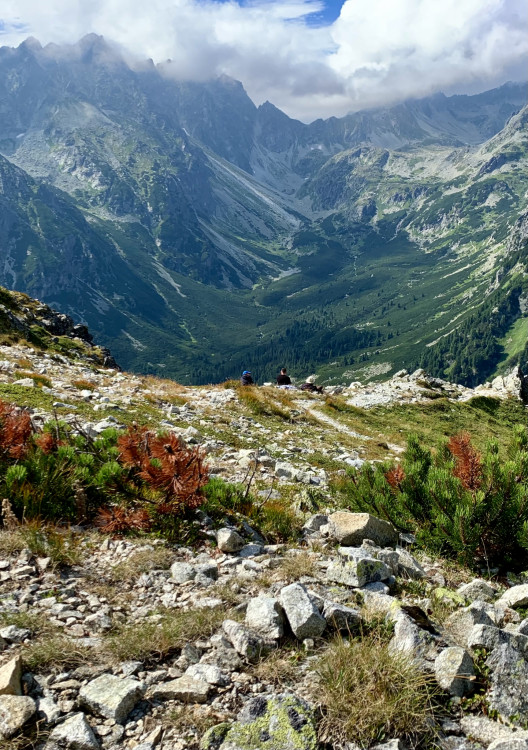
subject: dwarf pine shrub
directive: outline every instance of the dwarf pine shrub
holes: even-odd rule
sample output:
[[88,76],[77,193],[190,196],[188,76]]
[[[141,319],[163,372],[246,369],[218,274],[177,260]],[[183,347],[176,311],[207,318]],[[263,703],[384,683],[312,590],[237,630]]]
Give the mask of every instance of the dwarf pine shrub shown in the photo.
[[482,455],[472,445],[469,435],[462,433],[445,442],[435,453],[420,444],[416,436],[410,437],[401,461],[397,466],[384,464],[366,465],[359,471],[352,471],[342,489],[344,506],[353,511],[368,512],[392,522],[400,531],[414,532],[419,543],[440,554],[455,557],[466,566],[503,565],[522,567],[528,563],[528,432],[524,426],[519,425],[514,428],[511,442],[505,455],[500,455],[496,441],[490,441]]
[[35,519],[59,523],[91,521],[99,511],[99,526],[111,533],[154,530],[171,537],[178,533],[182,516],[189,510],[197,508],[205,500],[201,489],[207,483],[208,473],[199,448],[187,449],[174,435],[156,434],[144,428],[131,427],[124,433],[108,430],[95,439],[84,433],[80,425],[69,426],[58,421],[47,425],[42,433],[35,430],[27,411],[0,401],[0,496],[9,499],[9,504],[19,521]]

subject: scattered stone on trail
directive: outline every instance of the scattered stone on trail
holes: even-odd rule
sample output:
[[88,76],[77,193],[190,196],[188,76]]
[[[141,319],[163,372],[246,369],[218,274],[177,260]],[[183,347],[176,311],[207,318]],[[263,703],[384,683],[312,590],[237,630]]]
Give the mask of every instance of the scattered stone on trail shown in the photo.
[[263,638],[243,625],[233,620],[225,620],[222,625],[223,631],[238,653],[250,662],[255,662],[270,649]]
[[240,551],[245,544],[244,540],[235,530],[227,528],[221,528],[216,533],[216,537],[218,548],[222,551],[228,553],[236,552]]
[[36,712],[36,706],[35,702],[31,697],[5,694],[0,696],[0,739],[8,739],[12,737],[33,717]]
[[184,562],[175,562],[171,567],[171,575],[173,580],[177,583],[184,583],[190,581],[194,579],[196,575],[196,571],[193,566],[188,563]]
[[216,666],[208,664],[197,663],[192,665],[187,668],[185,675],[194,679],[206,682],[211,685],[224,686],[226,685],[227,681],[223,676],[221,670]]
[[0,695],[21,695],[22,693],[21,685],[22,665],[22,660],[20,655],[18,655],[0,667]]
[[476,579],[466,584],[461,585],[457,590],[457,593],[470,602],[476,601],[491,602],[497,597],[497,591],[483,579]]
[[361,557],[351,557],[347,560],[332,562],[328,567],[326,573],[328,580],[338,583],[353,587],[361,587],[367,584],[379,581],[387,580],[391,576],[391,572],[383,562],[379,560],[365,556]]
[[85,717],[83,713],[77,713],[72,716],[56,727],[51,733],[45,746],[44,750],[99,750],[100,744]]
[[456,643],[463,647],[468,647],[468,639],[472,630],[475,625],[488,625],[493,627],[497,626],[491,616],[494,611],[491,606],[481,602],[474,602],[466,608],[457,610],[448,617],[444,624],[445,628]]
[[442,688],[450,693],[451,695],[461,697],[474,691],[474,684],[472,680],[475,674],[473,661],[469,653],[460,647],[448,647],[441,652],[436,659],[434,667],[437,681]]
[[170,681],[157,684],[149,688],[147,692],[147,698],[150,700],[158,700],[162,701],[171,700],[176,700],[185,703],[205,703],[211,692],[211,685],[206,681],[192,677],[188,675],[184,675],[181,677]]
[[511,645],[506,643],[494,649],[487,659],[486,664],[491,670],[491,684],[488,696],[488,700],[490,709],[497,711],[503,720],[518,726],[523,726],[528,709],[528,663],[520,652]]
[[329,534],[343,546],[359,546],[364,539],[370,539],[377,545],[381,547],[396,546],[399,539],[398,533],[390,523],[366,513],[352,513],[345,511],[337,511],[328,516]]
[[326,621],[317,608],[308,594],[304,586],[297,583],[293,583],[281,589],[279,597],[279,601],[283,608],[292,631],[297,638],[301,640],[308,638],[316,638],[321,636],[326,627]]
[[523,584],[514,586],[506,591],[497,602],[497,605],[504,605],[513,608],[526,606],[528,603],[528,584]]
[[284,615],[283,610],[277,599],[262,594],[254,598],[249,600],[247,608],[245,621],[247,626],[261,635],[266,638],[274,639],[278,639],[282,637],[284,633]]
[[231,725],[225,724],[214,727],[205,734],[200,744],[201,750],[258,750],[262,748],[269,750],[315,750],[318,746],[313,712],[305,701],[294,695],[279,694],[271,696],[259,696],[250,700],[239,714],[235,723]]
[[0,637],[9,643],[21,643],[27,639],[30,635],[30,631],[25,628],[19,628],[13,625],[0,629]]
[[82,687],[79,693],[80,702],[91,712],[113,720],[117,723],[122,723],[143,695],[144,686],[135,679],[118,677],[110,674],[103,674]]

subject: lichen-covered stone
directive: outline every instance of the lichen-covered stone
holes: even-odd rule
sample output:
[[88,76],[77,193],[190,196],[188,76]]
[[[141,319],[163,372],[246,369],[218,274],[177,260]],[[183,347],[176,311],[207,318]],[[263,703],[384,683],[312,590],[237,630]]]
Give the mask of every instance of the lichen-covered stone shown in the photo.
[[504,605],[513,608],[525,606],[528,604],[528,584],[524,584],[520,585],[514,586],[506,591],[497,602],[498,605]]
[[323,615],[329,626],[334,629],[340,631],[352,631],[356,629],[361,622],[361,616],[358,610],[346,606],[329,600],[324,601]]
[[200,742],[200,750],[218,750],[224,739],[228,731],[232,725],[227,722],[223,722],[210,728],[203,736]]
[[502,719],[507,722],[522,726],[528,711],[528,663],[520,652],[508,643],[504,643],[493,650],[485,663],[491,668],[491,685],[488,695],[489,707],[498,712]]
[[474,580],[466,584],[461,585],[456,592],[470,602],[477,601],[491,602],[496,598],[497,593],[493,587],[489,585],[489,583],[482,579],[474,579]]
[[342,562],[338,561],[330,564],[327,570],[327,578],[331,581],[354,587],[361,587],[369,583],[386,580],[390,577],[391,573],[386,564],[379,560],[368,557],[354,558],[354,557]]
[[317,740],[313,713],[307,703],[294,695],[275,695],[271,697],[260,696],[249,701],[239,715],[237,722],[226,729],[226,725],[220,725],[207,733],[202,740],[201,750],[254,750],[317,750]]
[[238,622],[231,620],[225,620],[222,625],[223,631],[238,653],[250,662],[256,662],[269,648],[268,644],[259,635]]
[[517,650],[526,656],[528,653],[528,637],[518,632],[512,632],[495,627],[486,625],[477,625],[472,628],[467,639],[468,648],[484,648],[488,650],[492,650],[506,644]]
[[475,625],[482,625],[495,627],[495,623],[491,617],[492,612],[488,611],[487,607],[492,607],[483,603],[475,602],[468,607],[456,611],[448,617],[445,623],[445,628],[458,645],[464,647],[468,647],[468,638],[472,630]]

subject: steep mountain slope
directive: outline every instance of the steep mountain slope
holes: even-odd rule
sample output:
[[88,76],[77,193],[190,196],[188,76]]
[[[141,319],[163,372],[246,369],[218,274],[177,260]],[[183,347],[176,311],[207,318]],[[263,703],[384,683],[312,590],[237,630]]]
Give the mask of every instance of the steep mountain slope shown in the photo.
[[292,120],[268,103],[256,108],[239,83],[226,78],[203,84],[177,82],[170,63],[129,65],[117,50],[93,34],[73,46],[59,47],[28,40],[17,49],[0,48],[0,169],[4,177],[0,245],[5,250],[0,267],[0,282],[31,293],[83,318],[126,367],[175,375],[185,382],[218,381],[247,365],[266,379],[285,361],[300,373],[318,367],[329,379],[347,373],[357,378],[417,363],[425,346],[454,330],[454,322],[478,308],[491,288],[502,294],[501,265],[513,224],[526,207],[526,111],[515,115],[526,101],[525,86],[511,84],[473,97],[437,97],[308,125]]

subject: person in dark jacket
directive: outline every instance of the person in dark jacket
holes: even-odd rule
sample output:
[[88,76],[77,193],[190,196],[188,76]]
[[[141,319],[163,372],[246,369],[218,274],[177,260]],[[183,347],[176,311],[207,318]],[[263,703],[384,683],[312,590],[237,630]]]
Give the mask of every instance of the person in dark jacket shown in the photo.
[[278,375],[276,379],[277,385],[282,386],[287,385],[291,385],[291,380],[289,376],[288,377],[286,368],[282,368],[279,375]]
[[253,385],[254,385],[254,383],[251,372],[249,371],[244,371],[242,374],[240,381],[242,386]]

